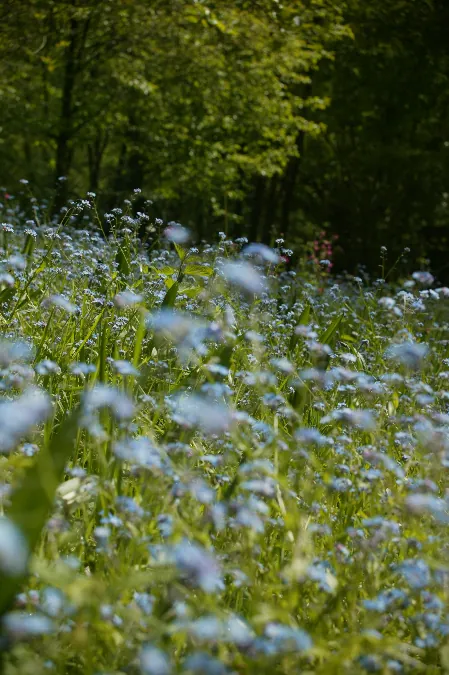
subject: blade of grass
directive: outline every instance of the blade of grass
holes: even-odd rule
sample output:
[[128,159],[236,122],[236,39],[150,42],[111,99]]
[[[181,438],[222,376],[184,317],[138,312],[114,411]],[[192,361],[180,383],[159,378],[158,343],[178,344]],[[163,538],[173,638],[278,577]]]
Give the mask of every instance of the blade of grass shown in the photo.
[[104,308],[96,318],[90,328],[86,333],[85,337],[80,344],[72,354],[71,357],[72,359],[76,357],[80,352],[88,341],[94,332],[104,313],[105,309]]
[[133,357],[133,366],[138,367],[139,362],[142,349],[143,339],[145,335],[146,329],[146,311],[142,310],[140,314],[139,323],[136,333],[134,350]]
[[339,328],[343,318],[343,316],[339,315],[319,337],[319,342],[322,344],[330,344],[335,336]]
[[[19,485],[12,494],[10,507],[6,515],[18,528],[27,542],[28,549],[31,553],[38,542],[52,507],[56,490],[62,480],[65,467],[74,449],[77,431],[78,412],[74,412],[63,422],[52,436],[48,445],[42,448],[36,457],[36,461],[25,472]],[[26,576],[12,577],[0,574],[0,616],[8,611]]]
[[162,303],[162,307],[173,307],[175,303],[178,291],[179,286],[179,282],[175,282],[169,289],[165,295],[163,300]]
[[[311,311],[311,307],[310,304],[306,304],[299,318],[297,325],[306,325],[309,323]],[[289,347],[289,351],[293,351],[296,346],[298,342],[299,337],[294,330],[293,332],[290,341]]]

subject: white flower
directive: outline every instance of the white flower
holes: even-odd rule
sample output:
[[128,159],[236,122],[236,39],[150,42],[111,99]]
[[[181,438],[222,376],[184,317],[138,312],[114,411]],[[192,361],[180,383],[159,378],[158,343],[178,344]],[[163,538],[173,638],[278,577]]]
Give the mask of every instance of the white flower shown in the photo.
[[271,248],[261,243],[252,243],[243,249],[242,254],[246,256],[253,256],[258,258],[265,262],[273,264],[278,264],[281,260],[281,256]]
[[151,645],[144,645],[140,654],[140,668],[142,675],[169,675],[172,671],[167,655],[161,650]]
[[168,309],[161,309],[160,311],[152,315],[148,319],[147,324],[148,328],[153,330],[158,337],[168,339],[176,344],[178,357],[184,362],[189,360],[195,353],[204,353],[205,349],[204,341],[209,340],[219,342],[222,338],[221,330],[218,324],[213,322],[209,324],[189,314]]
[[277,651],[284,652],[299,652],[306,651],[312,648],[313,644],[309,635],[301,629],[296,627],[292,627],[278,623],[268,623],[265,628],[265,634],[268,639],[276,647]]
[[126,360],[112,360],[112,365],[114,369],[119,374],[123,376],[132,376],[136,377],[140,374],[137,368],[135,368],[133,364]]
[[25,612],[13,611],[6,614],[3,619],[3,625],[6,632],[12,639],[22,639],[40,636],[49,634],[54,631],[54,625],[52,621],[43,614],[30,614]]
[[26,391],[17,399],[0,403],[0,451],[6,452],[11,450],[15,447],[22,437],[28,433],[33,427],[40,423],[45,421],[52,413],[52,407],[50,398],[46,392],[38,389],[31,388]]
[[175,561],[176,565],[180,571],[188,580],[202,588],[205,592],[209,593],[222,590],[224,586],[219,565],[213,555],[201,546],[192,543],[185,539],[175,547],[174,552]]
[[73,314],[78,311],[78,307],[74,304],[67,300],[63,295],[53,294],[46,298],[41,303],[43,307],[58,307],[70,314]]
[[232,414],[230,409],[223,404],[210,401],[205,398],[195,394],[193,395],[182,395],[175,400],[173,406],[174,409],[173,420],[185,427],[198,427],[206,434],[219,434],[229,430],[232,423]]
[[164,237],[169,241],[179,244],[184,244],[189,240],[190,236],[190,231],[186,228],[176,223],[170,223],[168,227],[164,231]]
[[30,346],[24,342],[18,341],[0,340],[0,368],[7,368],[11,363],[19,361],[25,361],[30,359],[32,352]]
[[10,273],[4,272],[0,274],[0,285],[4,285],[9,287],[13,287],[15,283],[15,279],[14,278]]
[[426,271],[417,271],[412,274],[412,278],[416,281],[424,286],[430,286],[433,284],[434,280],[434,276],[430,273]]
[[83,402],[86,413],[92,413],[105,408],[109,408],[113,413],[117,419],[122,420],[129,419],[133,416],[135,408],[133,401],[127,395],[111,386],[103,384],[98,384],[84,395]]
[[284,358],[274,358],[269,361],[273,367],[285,373],[290,373],[294,372],[294,366],[288,359]]
[[29,553],[28,545],[26,540],[16,525],[12,521],[5,517],[0,517],[0,571],[7,576],[22,576],[26,571]]
[[61,374],[61,369],[58,364],[48,359],[45,359],[37,364],[36,363],[35,369],[38,374],[42,376],[53,374]]
[[387,355],[394,360],[399,362],[408,367],[413,369],[417,369],[421,366],[424,359],[429,351],[429,347],[423,343],[418,343],[411,341],[407,341],[393,345],[387,350]]
[[143,300],[143,296],[140,295],[128,290],[129,291],[123,291],[117,294],[114,298],[114,303],[116,307],[121,308],[132,306],[141,303]]
[[227,262],[222,266],[221,271],[226,280],[232,285],[236,286],[247,293],[253,295],[261,295],[266,289],[266,282],[256,269],[248,263],[244,262]]
[[17,270],[22,270],[26,269],[27,263],[25,259],[22,255],[18,254],[14,255],[11,255],[8,259],[8,264],[12,269]]
[[395,306],[396,302],[393,298],[389,297],[382,297],[378,302],[379,305],[384,308],[388,310],[392,309]]
[[363,409],[340,408],[334,411],[321,419],[321,424],[327,424],[332,421],[341,421],[349,426],[368,431],[372,431],[376,429],[376,422],[372,411]]
[[195,331],[204,327],[204,323],[186,313],[174,311],[170,309],[161,309],[160,311],[148,317],[147,325],[158,334],[177,343],[183,342]]
[[418,514],[423,514],[427,513],[432,515],[441,522],[448,523],[449,521],[449,505],[441,499],[429,494],[416,494],[406,497],[406,506],[411,513]]
[[151,469],[162,469],[162,461],[160,453],[157,447],[151,442],[149,438],[142,436],[138,436],[140,437],[121,440],[115,443],[113,449],[115,455],[121,459],[135,465]]

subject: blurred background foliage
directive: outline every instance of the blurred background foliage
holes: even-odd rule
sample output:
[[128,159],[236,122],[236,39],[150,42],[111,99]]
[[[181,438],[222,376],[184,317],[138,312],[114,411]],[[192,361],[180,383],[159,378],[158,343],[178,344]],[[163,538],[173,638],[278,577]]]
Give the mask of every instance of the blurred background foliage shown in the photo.
[[379,247],[386,246],[392,259],[408,246],[415,261],[427,259],[440,279],[449,277],[449,2],[443,0],[189,0],[3,0],[0,6],[0,183],[8,194],[20,199],[20,179],[27,179],[34,194],[47,198],[54,214],[71,198],[84,196],[88,190],[98,193],[101,210],[114,208],[136,188],[142,191],[135,208],[152,199],[153,216],[181,222],[206,240],[219,231],[269,243],[281,235],[293,247],[310,240],[321,230],[339,238],[334,250],[335,268],[354,272],[360,262],[374,272],[379,264]]

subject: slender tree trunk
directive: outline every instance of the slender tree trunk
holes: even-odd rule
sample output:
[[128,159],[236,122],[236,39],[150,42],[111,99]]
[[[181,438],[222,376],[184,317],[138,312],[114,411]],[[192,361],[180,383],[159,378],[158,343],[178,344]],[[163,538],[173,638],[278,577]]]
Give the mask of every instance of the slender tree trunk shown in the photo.
[[235,227],[236,233],[239,237],[243,234],[242,230],[243,212],[244,202],[243,204],[243,199],[240,198],[235,201],[234,211],[236,218],[235,223]]
[[269,244],[273,231],[276,226],[277,204],[277,195],[279,179],[279,175],[274,175],[269,182],[264,207],[263,227],[262,234],[262,241],[267,244]]
[[34,186],[36,181],[35,178],[35,173],[33,169],[34,165],[33,158],[32,147],[28,139],[25,139],[23,143],[23,148],[25,159],[28,167],[28,172],[26,178],[28,178]]
[[142,189],[144,180],[144,175],[145,159],[141,149],[141,139],[136,112],[132,108],[132,101],[130,101],[131,108],[131,112],[128,116],[128,125],[125,134],[124,144],[122,147],[121,160],[117,175],[120,176],[120,183],[118,193],[124,195],[129,196],[130,192],[135,189]]
[[56,194],[53,207],[53,212],[58,212],[67,201],[68,195],[68,175],[70,170],[73,153],[72,146],[73,122],[73,97],[77,71],[77,43],[78,39],[79,23],[76,19],[72,18],[70,22],[70,39],[68,47],[66,60],[61,105],[59,129],[57,139],[55,165],[55,176]]
[[95,140],[87,146],[88,163],[89,171],[89,191],[93,192],[97,192],[100,180],[101,166],[103,158],[108,142],[108,134],[107,130],[103,135],[99,129]]
[[299,168],[304,146],[304,132],[300,131],[295,142],[299,153],[299,157],[292,157],[288,163],[284,176],[283,187],[283,195],[281,207],[281,221],[280,225],[281,231],[284,236],[288,235],[290,227],[291,213],[293,205],[294,195]]
[[129,191],[136,189],[142,189],[143,184],[144,180],[144,163],[142,153],[138,151],[133,151],[129,158],[128,170],[127,174],[128,178],[128,185]]
[[123,189],[124,169],[127,153],[127,146],[124,140],[121,145],[116,167],[114,180],[113,189],[114,194],[120,193]]
[[203,239],[204,234],[205,208],[204,201],[200,199],[198,201],[198,215],[196,225],[196,234],[199,241]]
[[260,233],[260,229],[263,206],[263,200],[265,192],[265,184],[266,182],[263,176],[257,175],[254,182],[253,203],[251,213],[251,221],[249,233],[249,237],[251,241],[258,241]]

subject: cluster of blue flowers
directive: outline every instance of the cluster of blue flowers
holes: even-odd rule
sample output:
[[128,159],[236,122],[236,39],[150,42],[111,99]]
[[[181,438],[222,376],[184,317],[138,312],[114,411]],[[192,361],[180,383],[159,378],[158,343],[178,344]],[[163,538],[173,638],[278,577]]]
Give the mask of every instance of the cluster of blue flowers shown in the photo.
[[[0,315],[3,325],[0,355],[0,568],[1,580],[26,575],[20,591],[2,620],[1,643],[8,673],[67,673],[167,675],[171,673],[225,674],[273,671],[277,673],[445,672],[449,630],[448,535],[449,400],[447,346],[449,342],[448,289],[437,287],[430,272],[419,271],[395,285],[345,277],[316,281],[313,270],[286,271],[282,239],[275,248],[220,236],[217,244],[189,247],[190,231],[176,223],[152,222],[145,213],[132,214],[131,203],[106,215],[107,237],[90,222],[95,195],[69,206],[62,224],[48,223],[35,202],[33,222],[10,205],[0,229]],[[31,552],[26,536],[7,514],[22,471],[46,451],[52,428],[73,410],[78,410],[75,446],[37,547]],[[144,245],[139,237],[143,224],[151,242]]]

